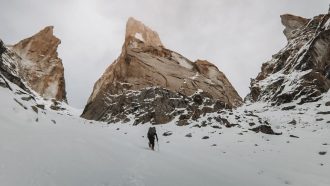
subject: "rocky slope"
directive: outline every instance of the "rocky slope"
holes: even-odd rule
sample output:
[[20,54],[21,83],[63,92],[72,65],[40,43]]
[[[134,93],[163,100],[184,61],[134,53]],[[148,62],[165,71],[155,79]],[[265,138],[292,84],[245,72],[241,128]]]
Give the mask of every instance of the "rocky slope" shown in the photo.
[[16,44],[12,46],[8,47],[8,51],[10,51],[15,58],[17,65],[16,67],[18,74],[27,84],[30,87],[36,92],[45,98],[53,98],[59,101],[67,101],[65,87],[64,72],[64,68],[61,60],[58,56],[57,49],[58,46],[61,42],[58,38],[53,35],[53,26],[48,26],[33,36],[23,40]]
[[316,16],[312,19],[308,19],[288,14],[281,16],[283,26],[285,26],[284,33],[288,41],[287,45],[281,50],[277,54],[273,55],[272,59],[262,65],[261,71],[256,78],[251,81],[251,93],[245,98],[253,102],[260,101],[269,101],[277,105],[294,101],[298,101],[298,105],[319,100],[322,96],[322,94],[328,92],[330,85],[330,14]]
[[[24,40],[13,46],[6,46],[1,39],[0,42],[0,87],[9,90],[15,96],[14,101],[26,110],[32,110],[37,113],[40,110],[48,109],[52,110],[61,111],[67,110],[64,81],[62,61],[57,56],[56,48],[60,42],[52,33],[52,27],[47,27],[33,37]],[[32,102],[34,105],[30,107],[26,107],[25,102]]]
[[25,84],[22,80],[19,75],[18,68],[18,61],[20,61],[20,60],[19,56],[7,48],[4,43],[0,39],[0,86],[4,88],[12,89],[8,82],[9,81],[15,84],[19,87],[25,91],[30,92],[30,90]]
[[[217,67],[208,61],[203,60],[191,61],[179,54],[165,48],[164,47],[157,33],[131,17],[127,22],[125,40],[121,53],[117,60],[108,67],[100,79],[95,83],[93,91],[83,112],[82,117],[89,119],[107,121],[116,121],[127,120],[127,116],[131,114],[139,121],[143,123],[150,121],[154,123],[166,123],[177,117],[178,109],[191,108],[185,119],[192,119],[195,112],[199,113],[197,118],[204,113],[202,106],[192,106],[194,102],[188,102],[182,105],[183,100],[194,99],[198,93],[201,100],[198,104],[201,105],[205,100],[210,100],[207,106],[211,109],[203,109],[215,111],[221,108],[231,108],[236,107],[242,104],[242,100],[223,73],[219,71]],[[145,96],[148,88],[152,88],[152,96]],[[141,113],[148,113],[149,116],[141,118]],[[140,105],[147,105],[148,109],[143,109],[146,107]],[[133,104],[131,99],[137,100]],[[133,91],[135,95],[131,98]],[[149,99],[148,103],[145,98]]]

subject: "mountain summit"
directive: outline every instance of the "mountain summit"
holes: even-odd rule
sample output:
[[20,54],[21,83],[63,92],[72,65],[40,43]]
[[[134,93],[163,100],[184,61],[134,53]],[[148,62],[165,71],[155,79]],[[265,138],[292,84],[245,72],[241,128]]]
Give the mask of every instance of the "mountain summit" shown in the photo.
[[61,42],[58,38],[53,35],[53,26],[48,26],[36,34],[28,38],[21,41],[9,48],[16,53],[20,57],[17,59],[18,71],[20,76],[32,89],[45,98],[53,98],[59,101],[67,101],[65,87],[64,72],[64,68],[61,60],[58,56],[57,50],[58,46]]
[[127,40],[132,37],[144,42],[145,45],[155,46],[155,47],[159,46],[163,46],[163,45],[158,35],[158,33],[152,30],[141,22],[131,17],[127,20],[126,29],[125,39]]
[[[93,91],[83,112],[82,117],[89,119],[108,121],[113,121],[130,120],[126,117],[133,113],[135,121],[140,122],[166,123],[172,120],[176,116],[181,113],[175,110],[185,108],[190,110],[185,118],[190,120],[194,114],[196,120],[204,112],[215,111],[214,104],[218,110],[221,107],[233,108],[242,104],[242,100],[236,91],[223,73],[213,64],[204,60],[191,61],[179,54],[164,47],[157,33],[133,18],[129,18],[126,27],[125,41],[120,55],[106,70],[100,79],[95,83]],[[197,108],[197,106],[191,106],[189,99],[194,99],[190,96],[195,96],[199,94],[198,104],[202,104],[207,102],[207,109]]]
[[251,81],[251,91],[247,98],[252,101],[269,101],[276,105],[298,101],[298,104],[303,104],[307,102],[314,102],[320,99],[330,88],[330,14],[325,14],[316,16],[311,19],[308,19],[297,16],[287,14],[281,16],[283,26],[285,26],[284,33],[287,38],[288,42],[284,48],[274,55],[272,59],[261,66],[261,71],[256,78]]

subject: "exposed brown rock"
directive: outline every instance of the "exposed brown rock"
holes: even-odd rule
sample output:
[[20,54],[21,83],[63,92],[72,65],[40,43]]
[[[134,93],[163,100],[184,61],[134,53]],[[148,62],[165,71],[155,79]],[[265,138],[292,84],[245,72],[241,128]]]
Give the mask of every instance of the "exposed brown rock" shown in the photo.
[[199,60],[195,61],[195,63],[196,66],[198,71],[213,82],[218,85],[222,85],[222,87],[226,93],[227,94],[228,102],[231,103],[235,107],[240,105],[242,100],[237,98],[239,97],[237,92],[227,78],[224,73],[219,70],[215,65],[205,60]]
[[134,37],[143,41],[146,45],[157,46],[162,46],[162,43],[158,35],[158,33],[152,30],[139,21],[134,19],[135,18],[130,17],[127,22],[126,27],[126,33],[125,38]]
[[[187,96],[191,96],[197,92],[202,91],[206,94],[213,100],[219,100],[224,106],[229,108],[236,107],[242,104],[242,100],[223,73],[219,71],[217,67],[210,62],[199,60],[193,62],[179,54],[163,47],[157,33],[145,26],[140,22],[130,18],[127,23],[126,30],[126,36],[121,55],[119,56],[117,60],[108,67],[100,79],[95,83],[93,91],[89,99],[82,116],[87,119],[100,119],[100,112],[103,116],[107,111],[107,106],[103,100],[110,95],[125,94],[129,90],[137,91],[151,87],[158,87]],[[160,119],[166,123],[173,117]],[[141,36],[136,36],[137,32]],[[95,110],[98,110],[96,115]]]
[[11,49],[21,57],[21,59],[18,63],[19,73],[20,77],[24,79],[32,89],[38,93],[42,96],[46,98],[54,98],[60,101],[66,101],[66,96],[64,74],[64,68],[61,60],[58,56],[57,49],[58,46],[61,42],[58,38],[53,35],[53,26],[48,26],[33,36],[23,40],[11,47]]

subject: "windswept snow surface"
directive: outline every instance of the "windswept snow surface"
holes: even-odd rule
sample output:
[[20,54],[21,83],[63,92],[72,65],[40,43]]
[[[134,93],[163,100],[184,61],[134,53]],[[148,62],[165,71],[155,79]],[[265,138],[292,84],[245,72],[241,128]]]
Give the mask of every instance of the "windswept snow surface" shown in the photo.
[[[243,185],[264,186],[286,185],[309,186],[313,185],[324,186],[330,185],[330,148],[329,115],[319,115],[325,120],[315,122],[314,109],[310,115],[304,115],[303,119],[313,120],[311,125],[304,125],[298,121],[297,128],[293,127],[289,130],[282,127],[288,124],[277,123],[272,127],[278,132],[284,132],[279,136],[267,135],[250,131],[245,128],[246,124],[242,124],[242,128],[237,127],[217,129],[208,126],[200,128],[190,126],[178,127],[174,123],[156,126],[159,138],[159,145],[154,152],[148,149],[146,134],[149,124],[134,126],[130,124],[109,124],[81,119],[78,115],[69,115],[64,111],[39,110],[36,114],[31,108],[33,101],[25,101],[21,99],[22,95],[14,94],[7,89],[0,87],[0,185],[7,186],[46,186],[50,185],[71,186],[114,186],[137,185],[141,186],[168,185],[179,186],[190,185],[239,186]],[[261,115],[270,118],[270,122],[282,122],[290,119],[289,111],[274,112],[271,107],[264,110]],[[233,112],[243,113],[245,109],[252,110],[263,106],[257,105],[239,109]],[[166,137],[161,135],[167,131],[173,131],[172,135]],[[13,98],[22,103],[27,109],[19,105]],[[291,133],[300,137],[296,138],[288,137]],[[209,139],[200,139],[204,136],[209,136]],[[192,137],[184,137],[190,132]],[[323,104],[319,109],[326,109]],[[320,156],[319,152],[327,152]]]

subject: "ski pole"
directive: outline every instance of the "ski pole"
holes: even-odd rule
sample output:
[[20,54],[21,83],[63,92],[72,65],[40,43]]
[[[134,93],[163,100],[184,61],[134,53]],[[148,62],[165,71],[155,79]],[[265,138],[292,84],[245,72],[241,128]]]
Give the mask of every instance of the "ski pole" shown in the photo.
[[160,151],[159,146],[158,140],[157,139],[158,151]]

